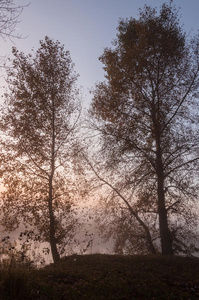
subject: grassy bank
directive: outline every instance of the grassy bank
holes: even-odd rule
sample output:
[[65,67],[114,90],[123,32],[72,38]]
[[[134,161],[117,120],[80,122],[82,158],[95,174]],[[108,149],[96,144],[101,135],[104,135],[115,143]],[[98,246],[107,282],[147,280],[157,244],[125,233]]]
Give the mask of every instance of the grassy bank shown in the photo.
[[98,255],[71,256],[61,260],[57,265],[51,265],[39,270],[26,270],[22,268],[0,271],[0,299],[6,300],[9,299],[16,300],[37,299],[56,300],[65,299],[70,300],[89,299],[123,299],[179,299],[199,299],[199,259],[195,258],[172,257],[152,256],[128,256],[104,255],[96,254]]

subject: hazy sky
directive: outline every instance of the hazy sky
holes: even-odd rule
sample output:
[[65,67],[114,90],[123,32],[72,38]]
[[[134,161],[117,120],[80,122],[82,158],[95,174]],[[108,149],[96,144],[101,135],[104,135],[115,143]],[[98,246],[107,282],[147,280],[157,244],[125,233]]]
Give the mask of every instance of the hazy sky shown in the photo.
[[[29,53],[32,48],[38,49],[39,44],[39,40],[43,39],[46,35],[64,44],[66,49],[70,51],[71,57],[75,65],[76,72],[80,74],[79,84],[83,86],[84,96],[84,101],[88,102],[90,98],[89,89],[98,81],[103,80],[103,73],[102,64],[98,61],[98,57],[103,53],[103,48],[111,45],[111,42],[116,35],[119,18],[137,17],[138,13],[138,9],[143,8],[144,4],[158,7],[165,1],[161,0],[32,0],[29,6],[23,12],[20,18],[21,20],[17,27],[18,33],[27,38],[19,40],[15,40],[15,46],[20,50]],[[199,28],[199,20],[198,16],[199,10],[199,0],[174,0],[175,5],[181,8],[182,22],[186,31],[192,31],[196,33]],[[0,40],[1,46],[1,55],[6,54],[11,55],[11,49],[13,45],[12,42]],[[29,0],[15,0],[21,4],[26,4]],[[1,78],[0,83],[0,93],[2,93],[3,80]]]

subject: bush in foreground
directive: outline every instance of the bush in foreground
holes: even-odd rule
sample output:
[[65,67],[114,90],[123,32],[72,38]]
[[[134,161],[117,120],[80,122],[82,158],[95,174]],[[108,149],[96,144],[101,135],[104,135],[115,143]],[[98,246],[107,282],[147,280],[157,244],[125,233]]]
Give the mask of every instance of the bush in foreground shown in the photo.
[[38,270],[1,270],[0,275],[0,299],[54,299],[58,300],[65,299],[165,299],[199,299],[199,258],[174,257],[150,256],[132,256],[102,255],[98,254],[81,256],[75,255],[62,259],[59,263],[50,265]]

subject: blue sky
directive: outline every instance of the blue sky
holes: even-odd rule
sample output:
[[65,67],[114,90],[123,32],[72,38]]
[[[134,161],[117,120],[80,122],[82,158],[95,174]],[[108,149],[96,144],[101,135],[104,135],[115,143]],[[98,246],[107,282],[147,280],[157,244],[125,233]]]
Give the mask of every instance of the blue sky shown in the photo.
[[[66,49],[70,51],[71,57],[75,65],[76,72],[80,74],[79,84],[83,86],[84,100],[87,104],[90,100],[89,89],[98,81],[103,80],[104,72],[98,58],[103,52],[104,47],[111,45],[111,42],[116,35],[119,18],[137,17],[139,8],[143,8],[144,4],[158,7],[165,1],[161,0],[32,0],[29,6],[25,9],[20,17],[21,21],[17,26],[17,32],[27,38],[19,40],[15,40],[15,46],[21,51],[29,53],[32,48],[38,49],[39,44],[39,40],[43,39],[46,35],[64,44]],[[199,0],[174,0],[174,4],[178,7],[181,7],[182,22],[186,31],[192,31],[196,33],[199,28],[199,20],[198,16],[199,10]],[[0,39],[1,47],[1,54],[11,55],[11,51],[13,44],[9,41],[5,42]],[[26,4],[30,0],[16,0],[17,3]],[[3,78],[0,78],[0,93],[2,93]]]

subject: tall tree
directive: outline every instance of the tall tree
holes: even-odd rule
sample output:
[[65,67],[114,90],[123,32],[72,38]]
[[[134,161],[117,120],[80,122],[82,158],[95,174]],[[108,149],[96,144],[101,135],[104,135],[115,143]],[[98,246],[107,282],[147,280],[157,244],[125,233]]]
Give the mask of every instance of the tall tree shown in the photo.
[[40,48],[34,53],[27,55],[20,53],[15,47],[13,51],[14,59],[8,73],[8,80],[9,90],[6,95],[6,100],[2,110],[1,129],[4,134],[4,147],[2,151],[4,157],[2,174],[6,190],[3,196],[4,225],[11,230],[21,223],[32,225],[42,234],[44,241],[49,241],[54,262],[58,260],[60,256],[57,245],[61,247],[61,243],[64,238],[69,238],[74,229],[75,220],[71,209],[72,199],[75,194],[75,185],[73,181],[74,176],[72,170],[73,161],[78,150],[77,131],[81,107],[78,98],[78,90],[76,86],[77,76],[74,71],[74,65],[71,60],[70,55],[59,42],[46,37],[44,41],[40,41]]
[[184,209],[190,212],[191,206],[197,198],[197,176],[199,157],[199,136],[198,131],[199,113],[197,96],[199,84],[199,63],[198,38],[189,40],[183,31],[178,16],[178,12],[170,1],[170,4],[163,4],[158,12],[153,8],[146,6],[140,12],[140,18],[136,19],[120,20],[117,37],[114,41],[114,49],[106,48],[100,59],[104,65],[106,81],[97,84],[95,89],[90,111],[97,121],[96,129],[100,131],[103,138],[103,149],[110,168],[116,165],[126,164],[128,173],[125,174],[125,181],[129,188],[134,190],[134,198],[138,198],[139,205],[136,209],[146,206],[156,208],[159,219],[159,228],[162,254],[173,254],[175,246],[180,244],[179,237],[182,227],[174,224],[178,218],[184,218]]

